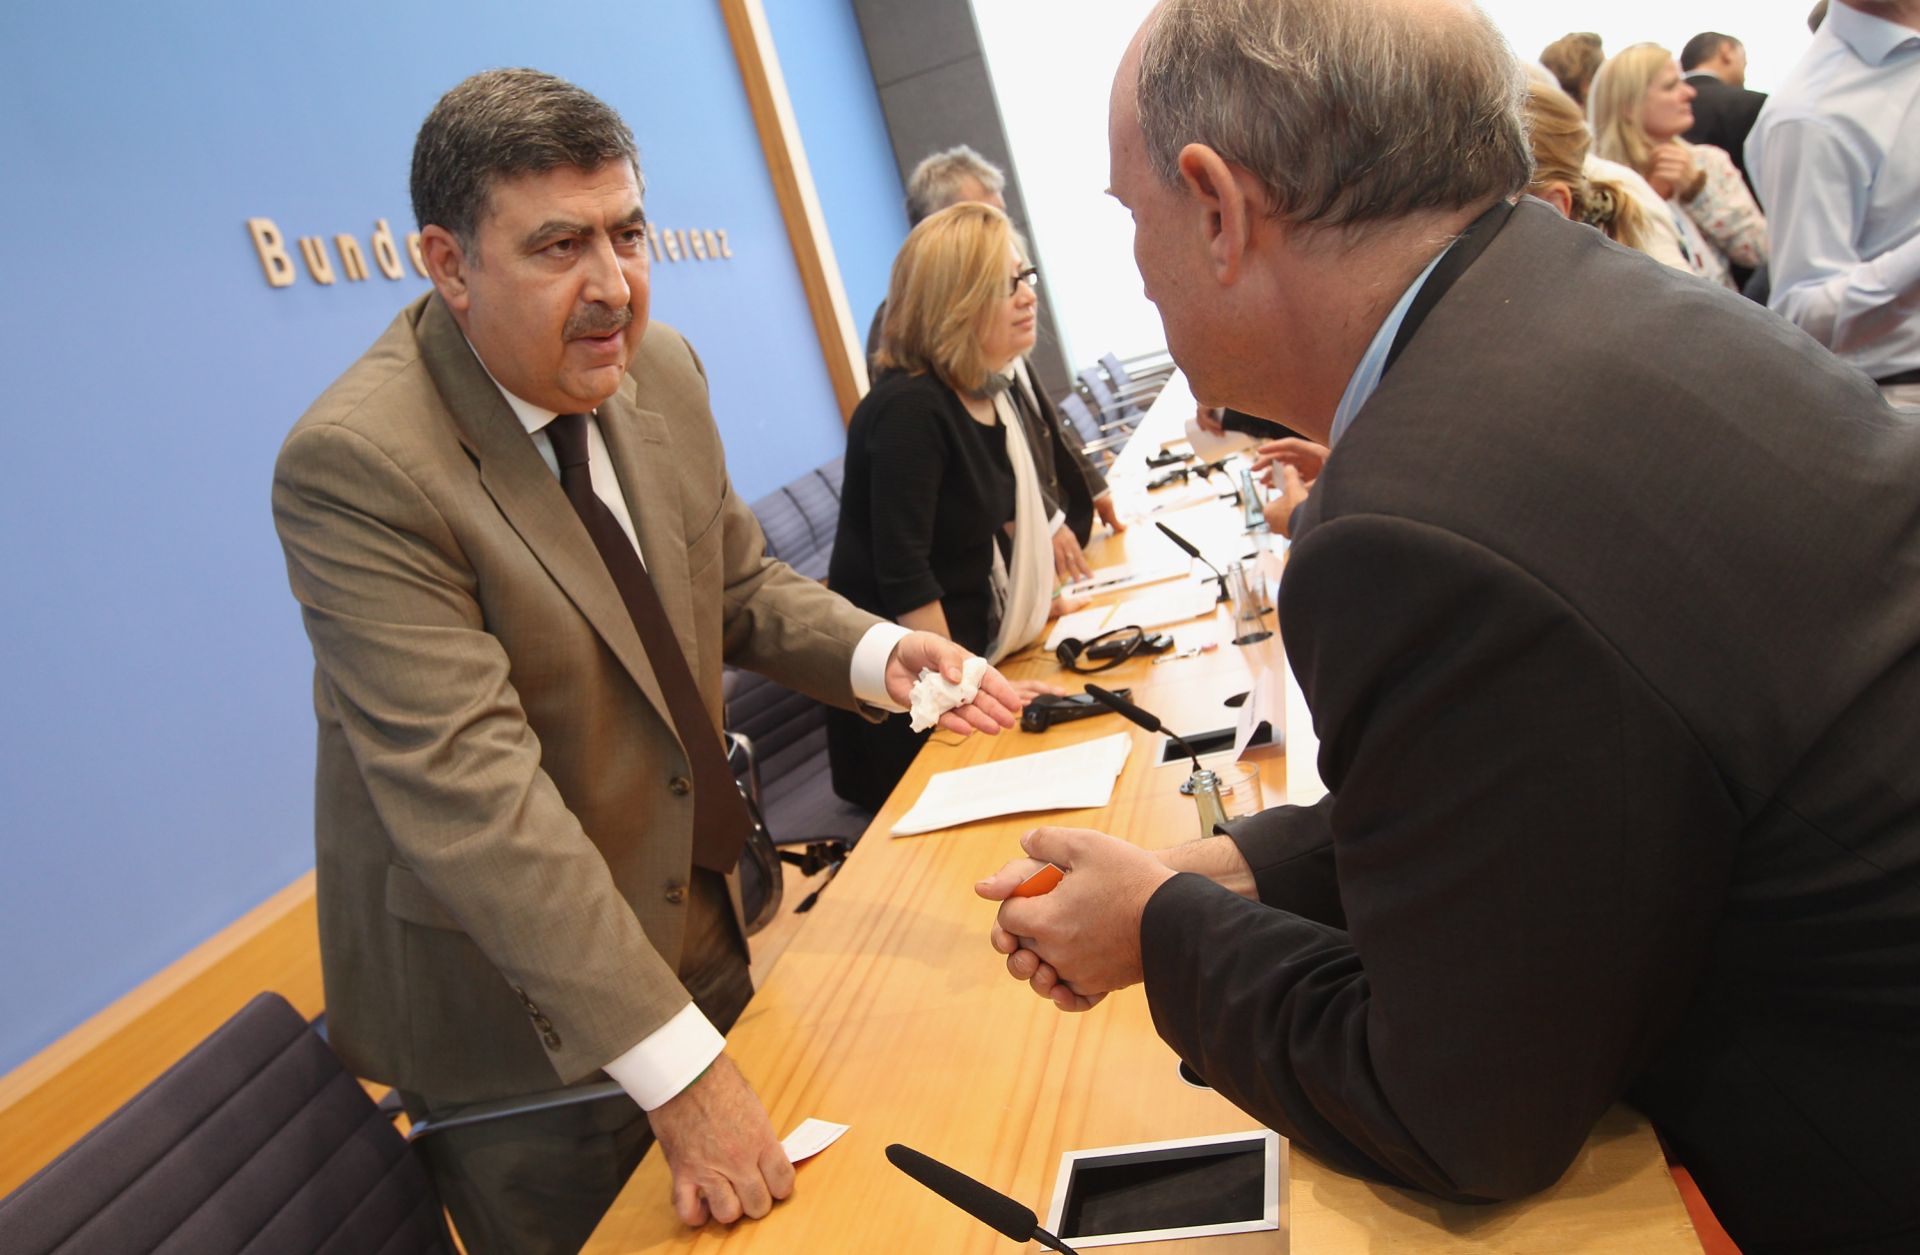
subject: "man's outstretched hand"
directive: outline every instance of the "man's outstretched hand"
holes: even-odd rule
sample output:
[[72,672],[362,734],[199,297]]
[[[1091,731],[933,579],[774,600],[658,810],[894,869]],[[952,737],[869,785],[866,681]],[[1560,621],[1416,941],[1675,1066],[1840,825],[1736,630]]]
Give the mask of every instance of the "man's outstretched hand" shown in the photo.
[[[963,663],[972,656],[966,649],[933,632],[915,631],[900,639],[887,662],[885,683],[888,694],[903,708],[910,706],[909,692],[923,669],[931,669],[955,684],[961,680]],[[938,726],[962,735],[978,731],[993,735],[1015,726],[1026,699],[991,665],[983,676],[975,699],[942,715]]]

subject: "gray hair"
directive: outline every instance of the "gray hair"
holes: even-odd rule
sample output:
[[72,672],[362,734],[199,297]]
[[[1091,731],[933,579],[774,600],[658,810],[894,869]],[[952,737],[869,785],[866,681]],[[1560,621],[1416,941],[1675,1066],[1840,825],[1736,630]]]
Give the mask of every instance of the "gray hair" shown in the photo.
[[906,205],[910,225],[916,225],[932,214],[964,200],[963,189],[968,178],[977,181],[990,192],[1000,194],[1004,191],[1005,177],[1002,171],[969,146],[963,144],[925,157],[915,168],[908,179]]
[[467,249],[472,247],[476,230],[487,210],[491,185],[496,178],[538,173],[566,166],[592,172],[612,160],[627,160],[643,188],[634,136],[618,114],[598,98],[559,78],[531,69],[494,69],[471,76],[443,95],[419,129],[412,158],[410,190],[418,226],[438,225],[451,232]]
[[1530,182],[1531,158],[1524,113],[1525,75],[1502,38],[1479,8],[1462,3],[1458,17],[1434,21],[1404,3],[1356,3],[1352,0],[1168,0],[1142,43],[1137,105],[1149,160],[1159,180],[1179,187],[1178,154],[1187,143],[1204,143],[1260,180],[1276,218],[1305,226],[1347,228],[1396,220],[1416,212],[1457,210],[1517,193]]

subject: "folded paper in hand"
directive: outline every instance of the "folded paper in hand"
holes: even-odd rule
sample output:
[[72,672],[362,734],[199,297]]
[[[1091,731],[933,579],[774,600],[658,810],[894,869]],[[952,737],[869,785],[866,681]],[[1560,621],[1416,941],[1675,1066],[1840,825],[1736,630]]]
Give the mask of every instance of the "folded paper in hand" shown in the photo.
[[944,713],[972,701],[988,666],[986,659],[971,655],[962,666],[962,678],[957,684],[946,680],[944,676],[931,669],[923,669],[909,692],[911,729],[916,732],[931,728]]
[[1132,733],[1121,732],[1073,746],[935,774],[930,778],[916,804],[890,829],[894,836],[914,835],[984,819],[1031,811],[1103,807],[1110,801],[1114,784],[1131,750]]

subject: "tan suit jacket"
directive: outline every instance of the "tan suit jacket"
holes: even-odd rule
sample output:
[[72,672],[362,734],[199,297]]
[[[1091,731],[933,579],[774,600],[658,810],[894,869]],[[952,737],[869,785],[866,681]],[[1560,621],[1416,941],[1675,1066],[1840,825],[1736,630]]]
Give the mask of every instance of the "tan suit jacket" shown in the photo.
[[[580,1081],[661,1026],[689,1002],[676,976],[687,912],[693,808],[688,763],[637,635],[611,578],[558,483],[436,295],[412,304],[292,429],[277,462],[272,506],[316,662],[316,841],[320,930],[332,1044],[355,1071],[446,1103],[481,1100]],[[849,706],[851,650],[875,619],[765,555],[761,529],[730,487],[699,361],[675,331],[655,323],[645,334],[629,379],[596,413],[651,573],[716,725],[720,725],[722,660],[755,669],[834,705]]]

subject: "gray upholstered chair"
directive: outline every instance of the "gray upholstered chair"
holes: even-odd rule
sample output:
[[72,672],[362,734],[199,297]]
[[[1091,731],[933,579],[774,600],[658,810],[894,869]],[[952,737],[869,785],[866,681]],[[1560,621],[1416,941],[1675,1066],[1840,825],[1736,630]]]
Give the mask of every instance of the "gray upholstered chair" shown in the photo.
[[0,1203],[0,1250],[14,1255],[136,1255],[147,1251],[199,1255],[380,1252],[384,1255],[454,1255],[439,1199],[422,1162],[306,1021],[279,995],[263,993],[134,1098]]

